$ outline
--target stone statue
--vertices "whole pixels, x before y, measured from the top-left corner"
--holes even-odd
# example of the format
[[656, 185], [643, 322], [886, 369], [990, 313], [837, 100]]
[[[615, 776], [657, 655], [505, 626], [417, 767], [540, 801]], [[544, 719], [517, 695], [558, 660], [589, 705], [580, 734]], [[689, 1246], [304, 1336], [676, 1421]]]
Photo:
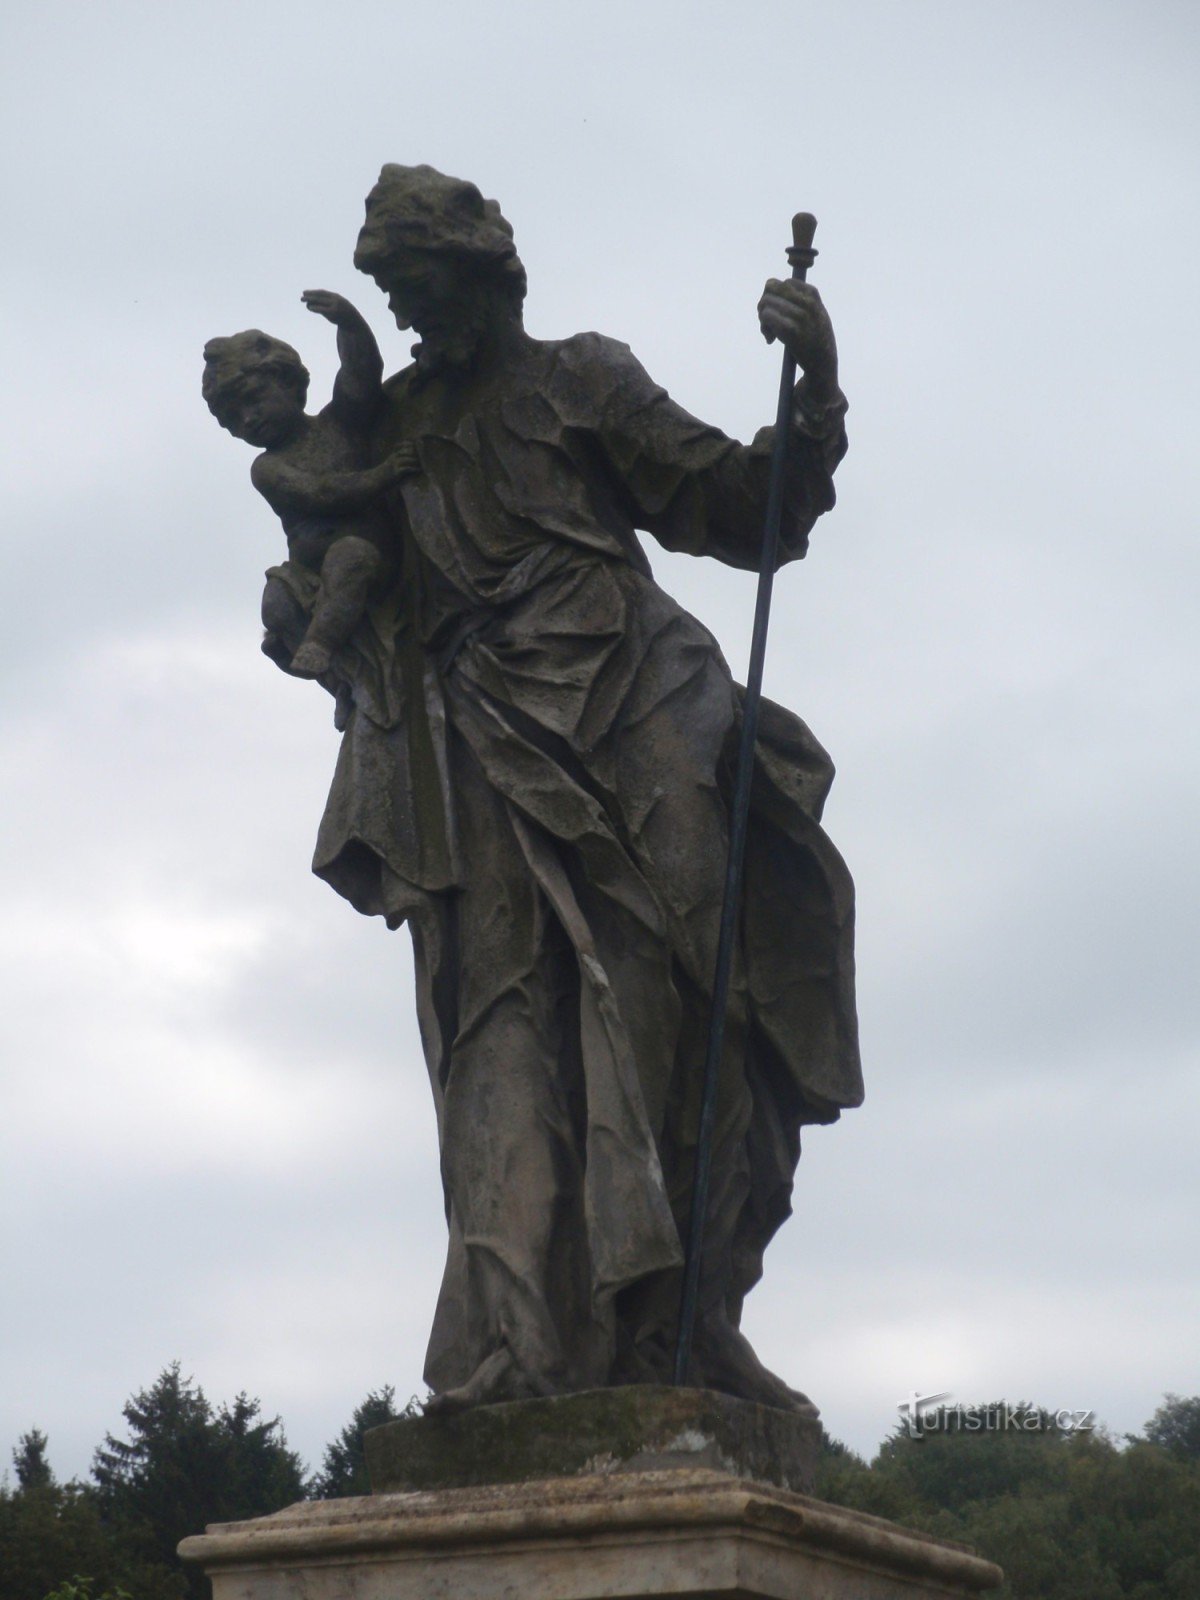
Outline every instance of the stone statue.
[[336, 324], [341, 365], [330, 405], [312, 419], [304, 411], [309, 376], [294, 348], [255, 329], [206, 344], [203, 394], [218, 422], [236, 436], [263, 450], [252, 466], [252, 482], [281, 519], [288, 541], [289, 559], [318, 577], [307, 633], [286, 665], [293, 675], [318, 678], [330, 670], [333, 652], [347, 643], [364, 616], [368, 594], [395, 572], [389, 557], [397, 542], [380, 495], [419, 464], [411, 446], [401, 446], [378, 465], [368, 465], [370, 430], [380, 421], [384, 403], [382, 358], [368, 324], [348, 301], [327, 291], [306, 291], [302, 298], [308, 308]]
[[[636, 534], [744, 569], [758, 564], [772, 429], [745, 448], [687, 414], [651, 381], [626, 346], [593, 333], [542, 343], [523, 331], [524, 270], [498, 203], [428, 167], [386, 166], [369, 197], [354, 263], [383, 289], [398, 326], [420, 334], [412, 365], [380, 386], [377, 351], [358, 314], [336, 296], [308, 296], [309, 306], [337, 323], [343, 364], [332, 408], [303, 419], [303, 371], [294, 352], [254, 332], [209, 344], [206, 388], [224, 425], [262, 447], [253, 479], [286, 523], [291, 559], [267, 574], [264, 650], [285, 670], [317, 677], [337, 698], [341, 745], [313, 868], [358, 910], [410, 928], [415, 950], [419, 1023], [438, 1116], [449, 1247], [424, 1373], [441, 1410], [615, 1385], [670, 1382], [721, 893], [740, 693], [711, 634], [656, 585]], [[690, 1379], [697, 1385], [811, 1415], [807, 1400], [763, 1367], [738, 1327], [744, 1296], [760, 1276], [765, 1246], [788, 1213], [802, 1124], [831, 1122], [862, 1098], [853, 992], [852, 881], [818, 822], [833, 767], [803, 722], [765, 701], [761, 709], [740, 938], [721, 1068], [711, 1191]], [[835, 342], [817, 291], [804, 283], [771, 281], [759, 305], [760, 323], [799, 363], [781, 558], [802, 558], [814, 520], [834, 504], [832, 474], [846, 448]], [[329, 566], [347, 545], [356, 547], [354, 586]], [[254, 382], [275, 396], [255, 412]]]

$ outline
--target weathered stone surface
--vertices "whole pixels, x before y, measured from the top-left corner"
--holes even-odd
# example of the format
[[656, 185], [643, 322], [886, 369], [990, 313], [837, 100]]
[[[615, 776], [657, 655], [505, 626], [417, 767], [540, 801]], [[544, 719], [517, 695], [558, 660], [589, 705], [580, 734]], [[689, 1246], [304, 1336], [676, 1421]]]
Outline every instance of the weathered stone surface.
[[709, 1391], [658, 1386], [633, 1386], [476, 1408], [465, 1413], [404, 1418], [369, 1431], [364, 1441], [373, 1492], [445, 1489], [524, 1482], [555, 1477], [653, 1470], [708, 1468], [801, 1491], [811, 1491], [821, 1433], [815, 1418], [778, 1410]]
[[[418, 334], [413, 363], [387, 380], [369, 323], [338, 293], [308, 291], [307, 306], [338, 329], [339, 372], [329, 407], [305, 414], [306, 373], [295, 350], [254, 329], [208, 344], [204, 391], [220, 421], [260, 451], [251, 478], [285, 524], [289, 559], [271, 571], [263, 600], [264, 650], [285, 672], [318, 680], [334, 697], [342, 740], [313, 866], [358, 911], [412, 930], [420, 1028], [436, 1104], [448, 1231], [447, 1263], [424, 1368], [430, 1390], [456, 1408], [673, 1379], [678, 1361], [692, 1383], [805, 1415], [807, 1400], [760, 1362], [738, 1325], [771, 1238], [787, 1216], [802, 1127], [829, 1123], [862, 1099], [853, 980], [853, 883], [820, 822], [833, 765], [806, 725], [765, 701], [755, 723], [712, 635], [656, 584], [638, 536], [740, 569], [760, 568], [767, 504], [780, 510], [778, 562], [801, 559], [817, 520], [834, 505], [833, 475], [846, 448], [834, 329], [813, 285], [771, 279], [759, 304], [760, 328], [804, 375], [784, 392], [777, 423], [744, 446], [700, 422], [655, 384], [626, 346], [591, 332], [560, 340], [533, 339], [522, 324], [526, 277], [509, 222], [475, 186], [424, 167], [386, 165], [370, 194], [354, 260], [383, 293], [399, 328]], [[740, 727], [755, 727], [741, 916], [734, 919], [733, 982], [726, 1012], [714, 985]], [[696, 1161], [710, 1019], [725, 1015], [708, 1164]], [[690, 1349], [679, 1299], [685, 1245], [699, 1276]], [[694, 1202], [696, 1171], [708, 1172], [707, 1196]]]
[[297, 1506], [255, 1522], [214, 1526], [206, 1535], [184, 1541], [180, 1554], [203, 1564], [213, 1581], [214, 1600], [523, 1600], [669, 1600], [759, 1600], [961, 1600], [997, 1586], [1000, 1570], [962, 1548], [788, 1491], [705, 1470], [596, 1475], [484, 1489], [386, 1495]]

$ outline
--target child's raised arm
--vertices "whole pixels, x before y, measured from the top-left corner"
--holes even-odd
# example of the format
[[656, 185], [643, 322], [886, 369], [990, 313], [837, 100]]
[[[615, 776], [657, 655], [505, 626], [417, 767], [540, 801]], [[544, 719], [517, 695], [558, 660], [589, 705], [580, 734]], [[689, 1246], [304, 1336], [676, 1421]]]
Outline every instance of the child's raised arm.
[[302, 293], [302, 300], [309, 310], [326, 318], [337, 327], [337, 346], [341, 366], [334, 385], [333, 402], [335, 408], [357, 422], [370, 422], [382, 398], [383, 362], [374, 335], [363, 317], [349, 301], [334, 292], [322, 290], [309, 290]]

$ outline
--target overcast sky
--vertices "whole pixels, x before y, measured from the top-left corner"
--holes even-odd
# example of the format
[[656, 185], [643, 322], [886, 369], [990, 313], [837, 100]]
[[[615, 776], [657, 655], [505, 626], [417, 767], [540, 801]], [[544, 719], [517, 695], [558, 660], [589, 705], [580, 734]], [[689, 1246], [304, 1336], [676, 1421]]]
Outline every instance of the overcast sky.
[[[0, 936], [3, 1044], [0, 1461], [26, 1428], [43, 1428], [59, 1476], [82, 1473], [127, 1396], [177, 1358], [215, 1400], [257, 1394], [311, 1465], [371, 1386], [418, 1392], [445, 1237], [433, 1116], [414, 1022], [408, 937], [361, 918], [308, 871], [337, 743], [325, 694], [279, 674], [258, 652], [261, 571], [284, 556], [282, 530], [247, 481], [252, 451], [219, 430], [199, 397], [205, 339], [258, 325], [300, 347], [322, 405], [334, 372], [332, 331], [300, 307], [302, 288], [331, 287], [361, 305], [395, 371], [411, 343], [351, 259], [364, 197], [384, 161], [429, 162], [499, 197], [529, 272], [528, 329], [543, 338], [594, 328], [624, 340], [682, 404], [742, 439], [772, 417], [779, 356], [759, 340], [754, 307], [765, 276], [783, 273], [792, 211], [818, 214], [816, 281], [838, 326], [851, 439], [836, 509], [777, 585], [767, 691], [805, 717], [840, 767], [825, 822], [857, 877], [865, 1107], [808, 1137], [792, 1219], [771, 1248], [745, 1324], [766, 1362], [815, 1397], [833, 1434], [873, 1452], [910, 1389], [1092, 1409], [1116, 1431], [1140, 1428], [1167, 1390], [1200, 1393], [1197, 1008], [1197, 326], [1200, 13], [1193, 4], [954, 0], [531, 3], [8, 3], [3, 28], [5, 593]], [[753, 602], [752, 578], [652, 549], [656, 575], [715, 631], [742, 674]]]

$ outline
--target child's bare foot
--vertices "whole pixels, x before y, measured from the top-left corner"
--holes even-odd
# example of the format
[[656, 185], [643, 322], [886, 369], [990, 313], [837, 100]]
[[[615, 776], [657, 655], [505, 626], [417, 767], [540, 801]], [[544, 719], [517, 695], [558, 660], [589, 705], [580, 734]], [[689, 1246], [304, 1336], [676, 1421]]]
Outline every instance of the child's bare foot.
[[317, 678], [323, 675], [329, 670], [331, 663], [331, 653], [328, 648], [314, 641], [306, 641], [300, 645], [291, 660], [290, 669], [292, 674], [307, 678]]

